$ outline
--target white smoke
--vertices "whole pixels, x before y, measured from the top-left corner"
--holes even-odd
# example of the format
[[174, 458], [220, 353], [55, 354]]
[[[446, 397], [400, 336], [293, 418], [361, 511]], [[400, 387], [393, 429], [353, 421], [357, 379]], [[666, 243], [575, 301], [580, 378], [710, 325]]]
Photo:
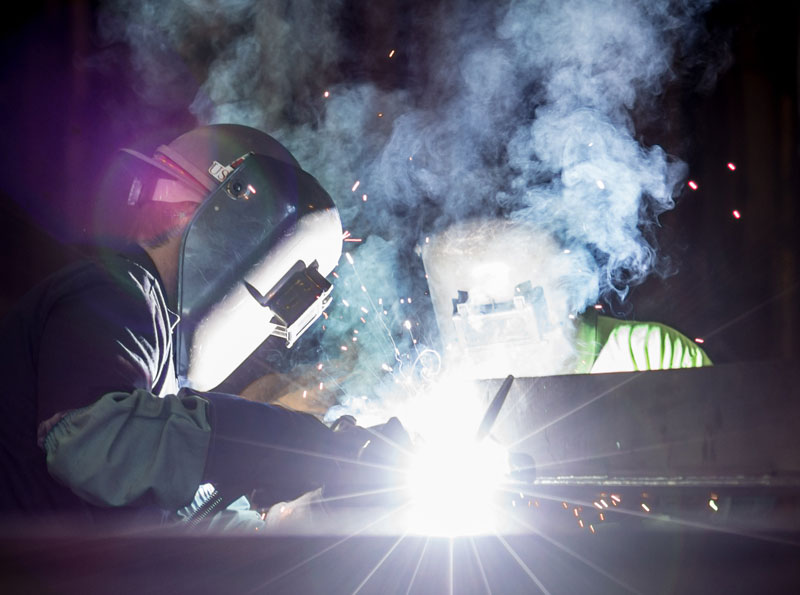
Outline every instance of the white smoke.
[[[396, 32], [397, 48], [387, 44], [381, 55], [355, 56], [360, 25], [369, 25], [384, 8], [367, 3], [321, 0], [261, 2], [256, 0], [112, 0], [104, 6], [102, 21], [107, 38], [129, 43], [143, 98], [150, 98], [192, 76], [198, 91], [190, 107], [200, 123], [233, 122], [256, 126], [279, 138], [332, 195], [341, 212], [345, 228], [365, 242], [348, 244], [357, 267], [341, 266], [337, 291], [352, 307], [334, 306], [325, 332], [317, 335], [332, 358], [344, 337], [364, 324], [359, 306], [369, 309], [374, 338], [359, 340], [364, 372], [345, 392], [370, 390], [381, 378], [380, 361], [396, 367], [400, 351], [411, 362], [422, 341], [434, 339], [421, 327], [415, 345], [402, 322], [422, 315], [400, 298], [420, 297], [420, 264], [412, 249], [426, 237], [463, 218], [499, 216], [529, 221], [551, 232], [563, 248], [593, 255], [596, 277], [587, 279], [585, 268], [576, 272], [576, 293], [584, 307], [610, 291], [622, 296], [657, 267], [657, 254], [643, 233], [661, 212], [671, 208], [685, 166], [656, 146], [641, 146], [634, 131], [634, 115], [656, 111], [665, 85], [676, 76], [676, 49], [685, 54], [703, 30], [701, 17], [711, 0], [447, 0], [395, 4], [380, 25], [406, 15]], [[375, 305], [378, 298], [392, 302], [385, 315]], [[383, 71], [397, 73], [389, 77], [369, 76]]]

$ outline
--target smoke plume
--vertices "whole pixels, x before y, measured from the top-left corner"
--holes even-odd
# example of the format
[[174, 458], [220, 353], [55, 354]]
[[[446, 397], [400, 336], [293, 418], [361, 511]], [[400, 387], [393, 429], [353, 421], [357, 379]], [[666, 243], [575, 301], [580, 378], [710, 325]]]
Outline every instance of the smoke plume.
[[425, 282], [417, 247], [454, 222], [475, 217], [523, 220], [551, 233], [561, 248], [583, 256], [573, 279], [578, 310], [611, 292], [621, 296], [658, 267], [657, 253], [643, 232], [671, 207], [686, 167], [658, 146], [642, 146], [634, 129], [634, 116], [659, 110], [658, 99], [675, 75], [675, 62], [703, 32], [701, 17], [710, 0], [452, 0], [381, 3], [321, 0], [261, 2], [253, 0], [118, 0], [107, 3], [101, 16], [106, 37], [130, 44], [142, 98], [155, 98], [175, 85], [197, 85], [191, 109], [200, 123], [233, 122], [256, 126], [280, 139], [331, 194], [354, 241], [344, 245], [354, 264], [341, 260], [336, 303], [305, 345], [307, 357], [334, 358], [345, 346], [359, 355], [357, 371], [341, 389], [343, 398], [396, 390], [399, 373], [419, 374], [419, 355], [436, 342], [435, 325], [425, 307]]

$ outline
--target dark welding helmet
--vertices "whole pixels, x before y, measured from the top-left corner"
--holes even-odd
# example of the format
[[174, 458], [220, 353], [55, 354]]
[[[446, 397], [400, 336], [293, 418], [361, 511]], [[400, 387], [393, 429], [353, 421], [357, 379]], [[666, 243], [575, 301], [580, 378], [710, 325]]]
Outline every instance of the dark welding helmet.
[[178, 293], [177, 371], [181, 385], [203, 391], [215, 388], [269, 336], [281, 337], [289, 348], [329, 305], [332, 286], [326, 279], [337, 264], [341, 254], [342, 229], [338, 211], [330, 197], [311, 175], [302, 170], [290, 153], [272, 137], [246, 126], [224, 124], [200, 127], [157, 149], [153, 159], [126, 149], [125, 156], [156, 174], [139, 178], [155, 180], [147, 190], [143, 181], [136, 187], [135, 176], [129, 192], [129, 202], [135, 203], [145, 191], [154, 200], [168, 201], [200, 195], [201, 204], [185, 230], [180, 251]]

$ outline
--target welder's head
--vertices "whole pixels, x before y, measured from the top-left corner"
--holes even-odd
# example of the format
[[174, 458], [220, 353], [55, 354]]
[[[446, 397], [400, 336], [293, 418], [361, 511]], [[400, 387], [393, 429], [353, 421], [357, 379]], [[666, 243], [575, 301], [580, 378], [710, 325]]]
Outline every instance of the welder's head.
[[475, 220], [457, 224], [430, 239], [424, 246], [422, 254], [436, 317], [443, 343], [445, 364], [473, 378], [500, 378], [510, 374], [518, 376], [537, 376], [570, 373], [575, 367], [575, 315], [568, 274], [574, 267], [570, 251], [562, 248], [550, 234], [530, 224], [500, 220]]
[[150, 248], [181, 234], [178, 276], [178, 307], [180, 318], [177, 336], [178, 374], [182, 383], [198, 390], [214, 389], [270, 335], [282, 337], [289, 348], [322, 312], [330, 300], [331, 285], [325, 278], [339, 262], [342, 232], [338, 212], [329, 196], [278, 141], [258, 130], [240, 125], [221, 124], [199, 127], [158, 148], [152, 158], [126, 148], [120, 152], [117, 167], [122, 190], [120, 199], [127, 201], [134, 222], [132, 239]]

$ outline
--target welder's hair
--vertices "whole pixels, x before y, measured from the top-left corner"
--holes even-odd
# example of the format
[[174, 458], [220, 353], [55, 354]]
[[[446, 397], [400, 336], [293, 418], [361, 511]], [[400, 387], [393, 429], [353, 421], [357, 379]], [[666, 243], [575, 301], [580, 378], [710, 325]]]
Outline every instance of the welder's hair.
[[172, 239], [181, 235], [200, 204], [193, 202], [167, 203], [160, 202], [146, 201], [132, 208], [133, 212], [132, 223], [128, 239], [150, 249], [162, 246]]

